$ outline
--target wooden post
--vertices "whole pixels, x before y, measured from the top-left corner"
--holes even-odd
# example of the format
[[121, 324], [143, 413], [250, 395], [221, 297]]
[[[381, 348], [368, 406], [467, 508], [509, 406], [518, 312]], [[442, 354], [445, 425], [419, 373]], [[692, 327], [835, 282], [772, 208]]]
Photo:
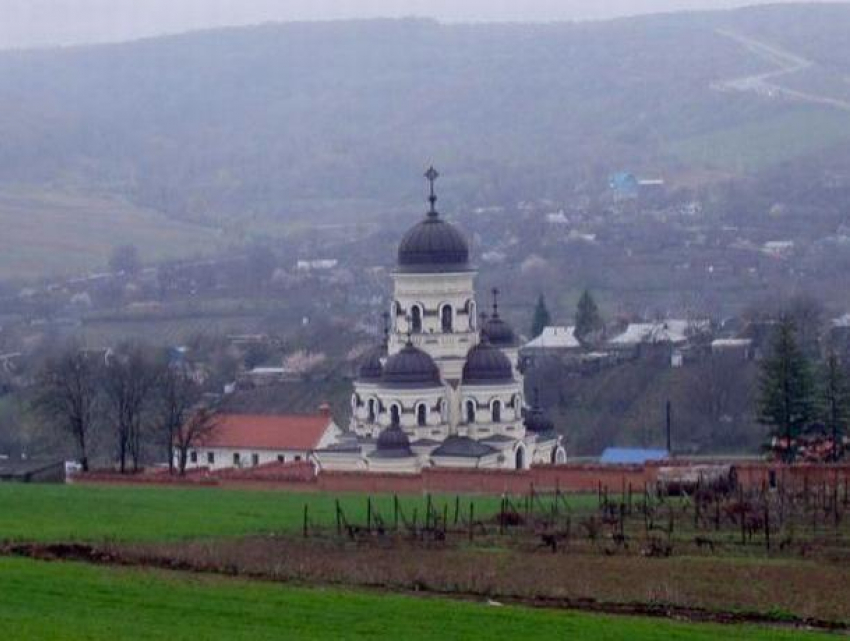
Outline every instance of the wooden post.
[[456, 526], [459, 521], [460, 503], [460, 499], [458, 494], [456, 497], [455, 505], [454, 522]]
[[474, 532], [474, 502], [470, 500], [469, 509], [468, 534], [469, 540], [472, 541]]
[[336, 519], [336, 523], [337, 535], [341, 535], [342, 533], [341, 510], [338, 498], [335, 500]]
[[770, 521], [769, 502], [765, 496], [764, 509], [764, 517], [765, 539], [766, 550], [769, 555], [770, 552]]
[[394, 498], [394, 530], [398, 532], [399, 520], [399, 503], [398, 496], [394, 494], [393, 500]]
[[305, 502], [303, 512], [303, 538], [308, 538], [308, 510], [309, 504]]
[[426, 517], [424, 526], [427, 531], [431, 526], [431, 522], [432, 502], [430, 492], [426, 498]]
[[367, 496], [367, 532], [371, 533], [372, 527], [371, 528], [372, 520], [372, 503], [371, 496]]
[[504, 534], [505, 528], [505, 523], [506, 501], [506, 497], [502, 496], [501, 502], [499, 522], [500, 526], [500, 534]]

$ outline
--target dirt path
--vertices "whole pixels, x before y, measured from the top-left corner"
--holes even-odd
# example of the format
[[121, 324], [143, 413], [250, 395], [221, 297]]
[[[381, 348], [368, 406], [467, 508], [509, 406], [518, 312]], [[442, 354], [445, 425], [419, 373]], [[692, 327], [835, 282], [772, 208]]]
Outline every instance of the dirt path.
[[828, 106], [850, 112], [850, 102], [824, 95], [809, 93], [782, 86], [777, 81], [783, 77], [811, 68], [815, 63], [794, 53], [757, 39], [727, 30], [717, 30], [718, 34], [731, 39], [740, 44], [751, 53], [767, 62], [776, 66], [776, 70], [713, 83], [712, 89], [724, 92], [749, 92], [771, 98], [782, 97], [799, 101]]
[[[103, 565], [160, 569], [171, 571], [218, 574], [256, 580], [284, 582], [310, 586], [340, 586], [413, 595], [490, 601], [534, 607], [578, 610], [602, 614], [657, 617], [698, 622], [763, 625], [793, 629], [824, 630], [847, 633], [850, 627], [842, 621], [790, 612], [785, 604], [761, 608], [755, 604], [718, 599], [714, 594], [704, 599], [694, 598], [693, 590], [724, 593], [738, 583], [747, 591], [762, 587], [748, 585], [746, 575], [720, 577], [715, 569], [706, 573], [686, 559], [674, 566], [669, 563], [636, 559], [537, 554], [511, 555], [443, 549], [419, 550], [378, 547], [357, 548], [289, 539], [265, 538], [221, 541], [204, 541], [162, 545], [10, 544], [0, 547], [0, 555], [19, 556], [44, 561], [72, 561]], [[800, 588], [800, 577], [789, 572], [787, 586], [775, 572], [762, 577], [763, 583], [780, 583], [793, 590]], [[681, 578], [694, 575], [696, 587], [687, 588]], [[828, 590], [832, 580], [845, 581], [843, 576], [824, 578]], [[556, 582], [566, 574], [572, 578], [571, 585]]]

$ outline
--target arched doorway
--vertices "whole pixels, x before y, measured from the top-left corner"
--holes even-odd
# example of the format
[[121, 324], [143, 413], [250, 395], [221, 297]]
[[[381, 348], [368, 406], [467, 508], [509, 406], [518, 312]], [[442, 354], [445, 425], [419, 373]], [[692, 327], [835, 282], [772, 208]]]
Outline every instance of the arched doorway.
[[524, 469], [525, 448], [521, 446], [516, 450], [515, 465], [516, 469]]

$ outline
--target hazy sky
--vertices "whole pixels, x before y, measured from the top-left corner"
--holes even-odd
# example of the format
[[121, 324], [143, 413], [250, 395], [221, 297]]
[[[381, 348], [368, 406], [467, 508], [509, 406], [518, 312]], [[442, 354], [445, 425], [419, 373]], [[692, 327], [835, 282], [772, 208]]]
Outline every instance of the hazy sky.
[[228, 25], [250, 24], [269, 21], [314, 20], [378, 17], [427, 16], [447, 21], [535, 21], [596, 19], [635, 14], [692, 9], [725, 8], [750, 4], [765, 4], [768, 0], [112, 0], [0, 0], [0, 48], [126, 40], [146, 36]]

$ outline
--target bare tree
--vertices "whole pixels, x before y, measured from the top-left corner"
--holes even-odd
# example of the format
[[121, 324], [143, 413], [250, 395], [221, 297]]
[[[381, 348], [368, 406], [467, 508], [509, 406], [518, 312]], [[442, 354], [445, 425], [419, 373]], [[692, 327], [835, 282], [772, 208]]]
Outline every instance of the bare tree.
[[46, 417], [55, 422], [56, 426], [69, 435], [73, 440], [83, 471], [89, 471], [89, 459], [90, 441], [95, 424], [96, 410], [99, 404], [98, 375], [99, 366], [95, 359], [74, 346], [68, 348], [58, 357], [47, 362], [39, 377], [39, 389], [35, 405]]
[[181, 476], [185, 474], [189, 450], [203, 442], [204, 438], [213, 432], [218, 425], [217, 414], [214, 409], [204, 408], [197, 409], [175, 434], [174, 447], [178, 456], [178, 471]]
[[139, 345], [128, 345], [119, 349], [109, 362], [104, 370], [103, 383], [104, 390], [116, 434], [118, 460], [120, 472], [126, 473], [128, 458], [132, 460], [133, 470], [138, 470], [141, 457], [143, 421], [150, 402], [157, 378], [157, 372], [154, 362], [146, 353], [145, 348]]
[[193, 411], [199, 404], [201, 397], [201, 388], [188, 374], [184, 369], [165, 363], [159, 376], [157, 390], [159, 398], [157, 416], [155, 423], [157, 436], [161, 441], [168, 455], [169, 465], [169, 470], [174, 473], [174, 456], [175, 444], [180, 436], [180, 430], [188, 421]]

